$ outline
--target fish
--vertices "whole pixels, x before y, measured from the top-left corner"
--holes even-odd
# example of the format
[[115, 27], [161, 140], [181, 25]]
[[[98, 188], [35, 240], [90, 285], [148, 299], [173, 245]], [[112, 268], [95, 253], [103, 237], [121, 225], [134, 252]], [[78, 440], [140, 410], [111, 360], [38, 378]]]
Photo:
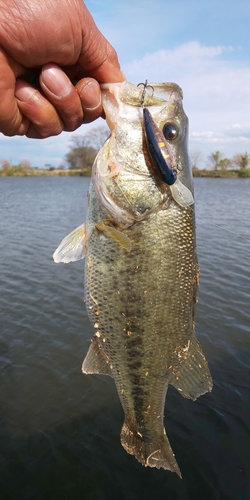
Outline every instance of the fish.
[[89, 190], [86, 222], [63, 239], [53, 256], [55, 262], [65, 263], [85, 258], [84, 282], [86, 310], [95, 332], [82, 366], [83, 374], [101, 374], [113, 377], [124, 412], [124, 421], [121, 432], [121, 443], [125, 450], [136, 458], [141, 465], [174, 472], [182, 476], [164, 427], [164, 409], [168, 386], [172, 385], [184, 397], [194, 400], [212, 389], [212, 380], [208, 365], [195, 332], [195, 309], [197, 298], [199, 271], [196, 248], [193, 182], [188, 155], [188, 120], [182, 105], [183, 96], [181, 88], [173, 82], [153, 83], [144, 87], [143, 100], [141, 87], [126, 81], [101, 85], [102, 100], [110, 135], [95, 159]]

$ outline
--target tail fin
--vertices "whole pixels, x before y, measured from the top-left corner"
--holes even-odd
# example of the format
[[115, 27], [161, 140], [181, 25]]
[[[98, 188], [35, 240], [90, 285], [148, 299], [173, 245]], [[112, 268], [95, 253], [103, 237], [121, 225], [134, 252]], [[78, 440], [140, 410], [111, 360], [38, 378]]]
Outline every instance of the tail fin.
[[125, 420], [122, 428], [121, 435], [121, 443], [124, 448], [129, 454], [134, 455], [138, 462], [145, 466], [160, 468], [174, 472], [181, 478], [182, 476], [164, 429], [162, 435], [153, 440], [150, 439], [144, 436], [139, 432], [135, 433], [131, 431]]

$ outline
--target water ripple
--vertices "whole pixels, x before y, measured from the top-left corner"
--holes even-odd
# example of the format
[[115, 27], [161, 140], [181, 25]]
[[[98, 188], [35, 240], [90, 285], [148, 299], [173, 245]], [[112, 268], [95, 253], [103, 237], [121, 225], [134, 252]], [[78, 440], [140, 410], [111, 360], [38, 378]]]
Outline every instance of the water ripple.
[[119, 438], [123, 415], [113, 381], [110, 377], [86, 376], [81, 375], [81, 365], [88, 348], [93, 330], [88, 320], [83, 302], [83, 263], [79, 262], [68, 266], [55, 265], [52, 260], [53, 252], [63, 237], [85, 219], [88, 178], [0, 178], [1, 221], [0, 226], [0, 275], [1, 285], [0, 308], [0, 423], [0, 471], [4, 479], [0, 488], [1, 498], [52, 500], [63, 499], [105, 500], [109, 498], [135, 500], [155, 498], [177, 500], [248, 500], [250, 496], [249, 476], [247, 472], [250, 462], [246, 444], [249, 439], [250, 321], [249, 317], [250, 281], [249, 243], [243, 238], [250, 239], [250, 180], [224, 179], [195, 179], [198, 254], [201, 271], [199, 297], [196, 314], [197, 333], [209, 363], [214, 380], [214, 390], [195, 402], [184, 399], [171, 387], [167, 399], [165, 422], [169, 438], [174, 449], [184, 477], [183, 481], [163, 471], [144, 469], [120, 447]]

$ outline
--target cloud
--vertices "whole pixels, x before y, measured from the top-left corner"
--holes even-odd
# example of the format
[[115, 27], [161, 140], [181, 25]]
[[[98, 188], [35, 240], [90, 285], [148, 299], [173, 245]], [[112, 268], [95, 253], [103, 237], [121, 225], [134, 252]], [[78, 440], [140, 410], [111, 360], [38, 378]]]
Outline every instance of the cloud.
[[46, 164], [50, 164], [55, 167], [59, 166], [64, 160], [66, 154], [68, 153], [72, 136], [77, 135], [82, 135], [87, 132], [90, 128], [103, 125], [104, 123], [103, 119], [99, 119], [90, 124], [82, 126], [72, 133], [66, 132], [62, 132], [60, 135], [51, 137], [46, 139], [30, 139], [22, 136], [12, 137], [7, 137], [0, 133], [0, 159], [6, 159], [13, 164], [18, 164], [23, 159], [28, 159], [33, 166], [43, 167]]
[[140, 59], [136, 59], [130, 63], [123, 66], [123, 68], [127, 76], [137, 80], [141, 78], [141, 72], [147, 72], [147, 77], [151, 79], [151, 74], [154, 81], [162, 78], [166, 81], [166, 76], [173, 74], [179, 77], [181, 77], [192, 70], [196, 73], [193, 76], [203, 73], [205, 67], [209, 65], [209, 62], [219, 56], [224, 52], [230, 52], [234, 50], [233, 47], [217, 46], [203, 46], [197, 41], [191, 41], [181, 45], [172, 50], [163, 49], [152, 53], [148, 53]]
[[190, 142], [202, 144], [207, 149], [209, 144], [213, 148], [215, 144], [227, 145], [228, 151], [233, 152], [235, 145], [245, 147], [249, 143], [250, 121], [249, 113], [250, 105], [250, 66], [239, 59], [229, 57], [233, 53], [240, 56], [240, 49], [229, 46], [205, 46], [196, 41], [192, 41], [181, 45], [172, 50], [162, 50], [146, 54], [143, 58], [134, 60], [130, 64], [126, 64], [123, 69], [129, 80], [136, 83], [145, 79], [156, 81], [174, 81], [180, 85], [184, 92], [184, 107], [190, 122]]
[[68, 150], [68, 146], [71, 135], [67, 133], [63, 133], [58, 136], [48, 138], [43, 140], [29, 139], [25, 137], [7, 137], [0, 133], [0, 159], [8, 159], [13, 164], [18, 164], [23, 159], [29, 159], [32, 165], [41, 167], [48, 163], [56, 166], [61, 163], [63, 158]]
[[[250, 117], [249, 113], [250, 105], [250, 63], [241, 60], [241, 48], [223, 45], [205, 45], [195, 41], [191, 41], [170, 49], [163, 49], [146, 53], [143, 57], [135, 59], [122, 67], [129, 81], [137, 83], [147, 79], [151, 81], [174, 81], [182, 87], [184, 94], [184, 108], [189, 118], [190, 128], [190, 148], [200, 148], [204, 154], [209, 154], [216, 148], [222, 150], [227, 156], [231, 156], [238, 152], [245, 152], [250, 146]], [[96, 127], [97, 121], [92, 124], [85, 125], [73, 133], [66, 133], [44, 140], [32, 140], [22, 137], [9, 138], [0, 135], [0, 158], [11, 159], [14, 164], [24, 158], [28, 158], [33, 165], [43, 166], [46, 162], [56, 166], [60, 164], [69, 149], [69, 145], [72, 135], [82, 134], [92, 127]]]
[[227, 135], [233, 138], [235, 138], [235, 140], [243, 139], [250, 142], [250, 124], [242, 123], [244, 124], [237, 123], [233, 123], [231, 127], [226, 130]]
[[206, 143], [213, 144], [217, 143], [217, 144], [221, 143], [222, 144], [228, 143], [243, 144], [247, 144], [247, 142], [250, 146], [250, 133], [249, 136], [243, 135], [235, 135], [231, 137], [230, 135], [225, 132], [217, 133], [210, 131], [206, 131], [204, 132], [192, 132], [190, 135], [190, 141], [192, 141], [192, 143]]
[[224, 130], [218, 132], [212, 131], [199, 131], [201, 132], [192, 131], [190, 135], [190, 139], [194, 142], [221, 142], [244, 143], [250, 143], [250, 125], [244, 124], [235, 123], [230, 127]]

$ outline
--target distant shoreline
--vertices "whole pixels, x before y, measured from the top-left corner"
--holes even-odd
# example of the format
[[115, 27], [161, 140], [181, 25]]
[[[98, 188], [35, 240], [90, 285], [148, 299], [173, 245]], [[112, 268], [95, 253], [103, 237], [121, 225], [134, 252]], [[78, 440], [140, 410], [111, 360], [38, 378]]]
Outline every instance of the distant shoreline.
[[216, 170], [209, 170], [205, 169], [201, 170], [197, 168], [193, 168], [192, 173], [193, 171], [193, 177], [198, 178], [249, 178], [250, 176], [250, 169], [246, 169], [228, 170], [224, 170], [220, 169]]
[[47, 177], [62, 176], [67, 176], [71, 177], [72, 176], [91, 177], [92, 168], [87, 168], [82, 170], [76, 169], [78, 170], [68, 169], [56, 169], [50, 170], [34, 169], [32, 168], [28, 169], [24, 169], [20, 167], [11, 167], [5, 170], [0, 170], [0, 177], [32, 177], [30, 176], [40, 177], [49, 176]]
[[[33, 176], [38, 177], [45, 177], [66, 176], [70, 177], [72, 176], [91, 177], [92, 169], [88, 168], [80, 170], [78, 169], [57, 169], [49, 170], [35, 169], [31, 168], [29, 169], [25, 169], [21, 167], [9, 167], [9, 168], [0, 170], [0, 177], [29, 177]], [[250, 178], [250, 169], [228, 170], [209, 170], [205, 169], [201, 170], [197, 168], [193, 168], [193, 177], [198, 178]]]

